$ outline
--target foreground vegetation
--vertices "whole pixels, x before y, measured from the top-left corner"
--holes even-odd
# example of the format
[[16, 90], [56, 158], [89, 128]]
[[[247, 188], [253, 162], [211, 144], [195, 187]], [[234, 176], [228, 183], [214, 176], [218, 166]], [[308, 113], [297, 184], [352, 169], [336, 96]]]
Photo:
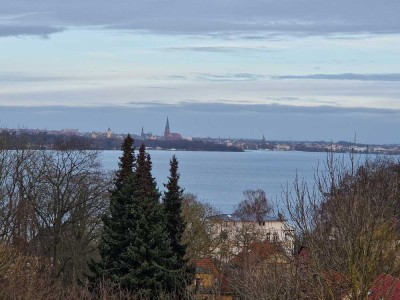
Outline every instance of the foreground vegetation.
[[[194, 195], [184, 195], [179, 185], [178, 161], [173, 157], [165, 194], [161, 195], [151, 174], [151, 159], [142, 146], [135, 155], [132, 140], [125, 139], [118, 171], [114, 174], [103, 172], [98, 152], [65, 147], [49, 151], [37, 151], [24, 146], [19, 150], [8, 150], [4, 146], [0, 151], [0, 299], [174, 299], [197, 298], [199, 291], [192, 285], [196, 261], [206, 258], [211, 258], [219, 272], [208, 294], [215, 297], [226, 294], [239, 299], [370, 299], [371, 288], [383, 273], [397, 279], [400, 275], [399, 237], [400, 191], [400, 164], [393, 158], [373, 157], [357, 161], [356, 155], [348, 159], [329, 154], [322, 172], [316, 172], [315, 185], [311, 187], [296, 178], [293, 189], [288, 189], [283, 200], [287, 217], [293, 229], [295, 247], [288, 249], [284, 243], [269, 243], [257, 228], [258, 223], [250, 224], [237, 233], [232, 241], [217, 230], [212, 216], [218, 213], [212, 206], [199, 202]], [[263, 191], [246, 191], [244, 200], [238, 207], [236, 214], [260, 216], [273, 213]], [[261, 241], [263, 246], [254, 248]]]

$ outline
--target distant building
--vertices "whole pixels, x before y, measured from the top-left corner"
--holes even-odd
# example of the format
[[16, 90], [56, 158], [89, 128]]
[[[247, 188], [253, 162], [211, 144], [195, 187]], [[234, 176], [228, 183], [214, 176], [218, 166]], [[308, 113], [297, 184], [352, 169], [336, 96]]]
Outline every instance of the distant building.
[[287, 151], [291, 150], [291, 147], [289, 145], [285, 144], [277, 144], [275, 147], [276, 150], [281, 151]]
[[154, 137], [153, 134], [151, 132], [147, 133], [144, 132], [144, 129], [142, 125], [140, 137], [142, 140], [149, 139], [156, 139], [155, 135]]
[[109, 139], [112, 137], [112, 132], [110, 128], [110, 126], [107, 130], [106, 135], [108, 140]]
[[77, 129], [62, 129], [61, 132], [62, 134], [69, 135], [77, 135], [79, 134], [79, 130]]
[[233, 300], [233, 295], [229, 288], [229, 284], [227, 280], [227, 276], [221, 270], [217, 265], [216, 261], [211, 258], [206, 257], [199, 260], [195, 263], [196, 268], [194, 281], [192, 285], [196, 294], [193, 299], [202, 299], [213, 300]]
[[269, 269], [273, 265], [289, 266], [290, 260], [289, 258], [281, 248], [280, 244], [269, 241], [255, 241], [250, 244], [248, 248], [243, 250], [232, 258], [231, 263], [235, 266], [241, 268], [250, 268], [253, 274], [256, 272], [262, 274], [264, 271]]
[[266, 149], [267, 145], [266, 142], [265, 135], [263, 134], [260, 146], [259, 148], [262, 149]]
[[169, 120], [167, 116], [166, 127], [165, 125], [164, 135], [164, 139], [167, 140], [181, 140], [182, 138], [181, 134], [177, 133], [171, 133], [170, 131]]
[[294, 243], [293, 228], [288, 224], [281, 214], [276, 217], [266, 215], [258, 217], [254, 216], [241, 216], [237, 214], [221, 214], [213, 217], [214, 225], [216, 228], [216, 234], [222, 236], [229, 241], [232, 241], [231, 253], [238, 254], [241, 250], [237, 243], [233, 242], [240, 234], [247, 232], [252, 232], [256, 240], [274, 243], [279, 243], [283, 246], [290, 252], [294, 249]]
[[169, 120], [167, 116], [166, 126], [165, 127], [164, 133], [164, 137], [167, 138], [169, 137], [171, 133], [170, 132]]

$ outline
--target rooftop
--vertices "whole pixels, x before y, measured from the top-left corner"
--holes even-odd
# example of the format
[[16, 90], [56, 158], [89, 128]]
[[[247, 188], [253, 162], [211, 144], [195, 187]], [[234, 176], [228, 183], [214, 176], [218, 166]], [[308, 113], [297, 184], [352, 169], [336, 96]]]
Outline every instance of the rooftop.
[[260, 216], [255, 215], [257, 214], [251, 215], [241, 215], [233, 213], [234, 214], [221, 214], [213, 216], [213, 218], [219, 220], [229, 222], [241, 222], [245, 221], [250, 222], [281, 222], [286, 220], [282, 217], [278, 216], [278, 217], [266, 215]]
[[386, 299], [389, 300], [400, 300], [400, 280], [387, 274], [382, 274], [376, 280], [371, 288], [368, 298], [370, 300]]

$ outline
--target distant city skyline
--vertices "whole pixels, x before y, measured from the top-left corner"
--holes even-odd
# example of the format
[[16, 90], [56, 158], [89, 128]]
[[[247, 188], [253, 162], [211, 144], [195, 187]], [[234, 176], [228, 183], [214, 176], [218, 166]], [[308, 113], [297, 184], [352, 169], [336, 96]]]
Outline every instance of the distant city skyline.
[[[0, 126], [8, 128], [55, 129], [75, 128], [85, 132], [104, 131], [109, 127], [115, 132], [122, 133], [131, 133], [140, 135], [142, 126], [145, 132], [151, 132], [155, 135], [164, 135], [165, 123], [168, 114], [172, 131], [181, 133], [183, 137], [246, 138], [261, 139], [264, 134], [267, 140], [338, 141], [353, 141], [355, 132], [357, 136], [357, 142], [369, 144], [400, 144], [400, 138], [396, 139], [397, 133], [396, 128], [400, 115], [396, 112], [391, 110], [351, 109], [347, 109], [327, 107], [295, 107], [256, 105], [241, 106], [224, 104], [174, 106], [157, 104], [153, 107], [131, 108], [100, 107], [94, 108], [68, 107], [35, 107], [31, 108], [19, 107], [4, 107], [0, 109]], [[347, 130], [351, 127], [354, 131]]]
[[37, 0], [0, 0], [0, 120], [3, 127], [60, 128], [76, 127], [82, 130], [98, 130], [109, 125], [120, 132], [140, 131], [142, 125], [149, 131], [161, 133], [167, 115], [174, 120], [172, 127], [185, 136], [228, 136], [258, 138], [264, 134], [269, 139], [334, 140], [350, 140], [356, 131], [361, 143], [391, 143], [400, 141], [400, 90], [400, 1], [376, 0], [310, 0], [288, 1], [264, 0], [218, 0], [209, 2], [198, 0], [146, 0], [110, 2], [105, 0], [69, 1]]

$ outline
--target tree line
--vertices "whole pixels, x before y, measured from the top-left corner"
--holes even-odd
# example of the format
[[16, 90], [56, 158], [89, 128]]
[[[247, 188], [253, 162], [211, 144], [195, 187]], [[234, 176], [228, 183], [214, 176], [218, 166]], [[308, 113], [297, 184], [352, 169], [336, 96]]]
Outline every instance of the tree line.
[[[124, 138], [120, 135], [114, 135], [110, 137], [105, 136], [97, 136], [95, 139], [88, 134], [82, 135], [78, 134], [52, 133], [46, 131], [34, 132], [27, 130], [12, 130], [2, 129], [0, 132], [0, 139], [7, 142], [3, 145], [9, 149], [22, 149], [28, 146], [32, 149], [65, 149], [67, 148], [91, 150], [114, 150], [119, 149]], [[140, 137], [136, 140], [150, 148], [173, 149], [171, 148], [190, 151], [211, 151], [234, 152], [242, 152], [243, 150], [235, 146], [230, 146], [220, 143], [198, 139], [189, 140], [183, 139], [178, 140], [148, 139], [142, 139], [142, 141]]]

